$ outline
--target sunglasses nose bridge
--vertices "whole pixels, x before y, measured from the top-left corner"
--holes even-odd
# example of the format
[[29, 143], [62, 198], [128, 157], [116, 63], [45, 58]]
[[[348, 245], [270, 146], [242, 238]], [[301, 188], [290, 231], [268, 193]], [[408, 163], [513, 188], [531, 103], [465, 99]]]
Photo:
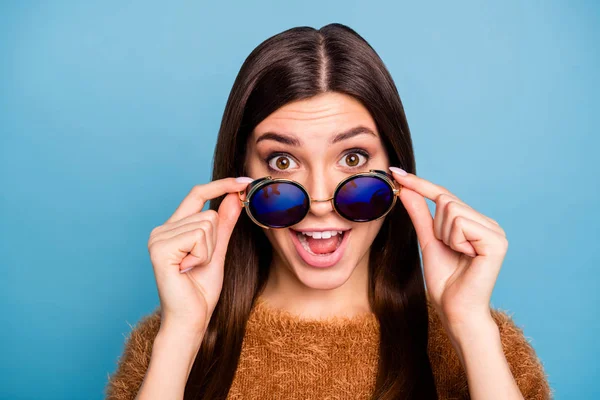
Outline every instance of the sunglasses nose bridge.
[[[311, 175], [305, 185], [306, 194], [308, 194], [312, 205], [311, 208], [318, 213], [324, 213], [333, 209], [333, 191], [338, 182], [336, 177], [325, 173]], [[331, 205], [328, 207], [327, 203]]]
[[333, 197], [328, 198], [324, 199], [315, 199], [311, 197], [310, 200], [310, 211], [312, 215], [319, 216], [323, 216], [333, 211], [334, 210], [333, 201]]
[[311, 202], [316, 202], [314, 203], [323, 202], [328, 202], [333, 200], [333, 197], [331, 197], [327, 199], [315, 199], [311, 198]]

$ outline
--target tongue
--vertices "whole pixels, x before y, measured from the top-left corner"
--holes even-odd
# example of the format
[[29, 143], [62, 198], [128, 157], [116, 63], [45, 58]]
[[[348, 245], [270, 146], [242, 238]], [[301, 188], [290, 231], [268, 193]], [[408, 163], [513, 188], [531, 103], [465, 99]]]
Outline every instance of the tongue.
[[339, 239], [337, 235], [327, 239], [315, 239], [311, 237], [307, 237], [308, 245], [312, 252], [316, 254], [322, 254], [334, 252], [338, 246]]

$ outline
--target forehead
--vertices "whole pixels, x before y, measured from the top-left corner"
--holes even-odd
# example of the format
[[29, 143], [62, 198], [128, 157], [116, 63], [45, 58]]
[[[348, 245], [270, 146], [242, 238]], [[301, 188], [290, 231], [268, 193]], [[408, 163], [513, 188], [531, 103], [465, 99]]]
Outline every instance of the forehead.
[[303, 138], [312, 139], [327, 138], [340, 132], [358, 126], [367, 127], [377, 134], [376, 125], [371, 115], [361, 102], [348, 95], [332, 92], [327, 92], [310, 98], [292, 102], [285, 105], [275, 111], [257, 125], [253, 132], [254, 138], [265, 132], [277, 132], [285, 134], [295, 134]]

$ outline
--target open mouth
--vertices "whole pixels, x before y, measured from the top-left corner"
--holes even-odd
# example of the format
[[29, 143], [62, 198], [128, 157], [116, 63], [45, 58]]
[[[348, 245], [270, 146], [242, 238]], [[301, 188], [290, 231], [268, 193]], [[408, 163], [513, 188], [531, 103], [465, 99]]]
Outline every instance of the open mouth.
[[350, 235], [350, 230], [340, 231], [326, 231], [302, 232], [294, 230], [290, 228], [292, 239], [298, 254], [306, 263], [314, 267], [328, 267], [334, 265], [341, 259]]
[[344, 231], [325, 231], [321, 232], [296, 232], [298, 238], [304, 249], [313, 255], [324, 255], [332, 253], [339, 247], [343, 239]]

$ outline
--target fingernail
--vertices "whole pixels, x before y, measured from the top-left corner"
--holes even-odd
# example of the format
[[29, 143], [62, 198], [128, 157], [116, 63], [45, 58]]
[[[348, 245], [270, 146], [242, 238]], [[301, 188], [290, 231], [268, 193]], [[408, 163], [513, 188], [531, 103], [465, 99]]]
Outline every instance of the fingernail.
[[237, 177], [236, 180], [236, 182], [241, 183], [250, 183], [254, 180], [252, 178], [248, 177]]
[[389, 168], [391, 171], [396, 173], [402, 176], [406, 176], [407, 174], [408, 173], [404, 170], [400, 168], [396, 167], [389, 167]]
[[195, 267], [193, 266], [191, 267], [190, 267], [186, 269], [180, 271], [181, 275], [182, 274], [189, 271]]

